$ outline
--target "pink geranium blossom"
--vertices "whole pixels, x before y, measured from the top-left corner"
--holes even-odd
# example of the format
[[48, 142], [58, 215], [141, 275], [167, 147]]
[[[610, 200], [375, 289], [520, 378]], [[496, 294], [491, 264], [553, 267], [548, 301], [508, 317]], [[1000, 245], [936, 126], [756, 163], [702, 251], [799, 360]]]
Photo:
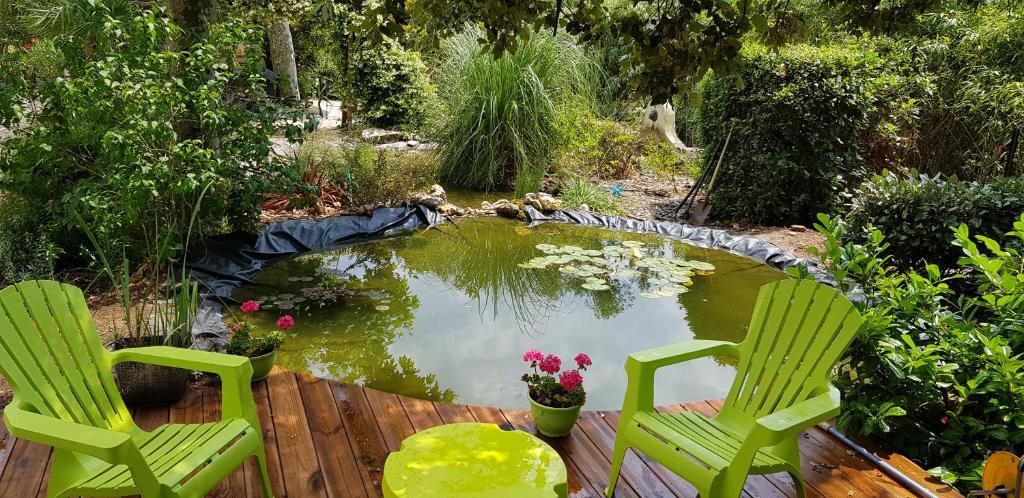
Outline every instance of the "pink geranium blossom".
[[584, 379], [578, 371], [574, 370], [567, 370], [569, 371], [562, 372], [559, 377], [559, 384], [568, 391], [576, 391], [582, 384]]
[[276, 325], [279, 330], [287, 330], [292, 328], [295, 324], [294, 318], [290, 315], [285, 315], [280, 317], [277, 321]]
[[541, 371], [550, 374], [555, 374], [560, 370], [561, 366], [561, 359], [557, 356], [553, 354], [549, 354], [540, 362], [539, 367]]
[[523, 361], [532, 363], [535, 362], [539, 362], [544, 359], [544, 355], [540, 350], [532, 349], [525, 352], [523, 356]]
[[258, 302], [251, 300], [243, 302], [240, 308], [242, 313], [250, 314], [260, 310], [260, 306]]
[[585, 367], [592, 365], [592, 360], [588, 355], [584, 353], [579, 353], [574, 359], [578, 367], [585, 370]]

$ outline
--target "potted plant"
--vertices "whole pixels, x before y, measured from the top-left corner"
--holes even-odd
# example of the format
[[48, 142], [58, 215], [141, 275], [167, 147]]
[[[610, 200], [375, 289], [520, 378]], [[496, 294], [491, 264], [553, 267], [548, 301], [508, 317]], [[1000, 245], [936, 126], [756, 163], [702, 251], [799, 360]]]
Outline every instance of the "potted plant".
[[582, 373], [593, 363], [588, 355], [581, 353], [574, 358], [577, 368], [560, 372], [562, 361], [557, 355], [545, 354], [538, 350], [529, 350], [523, 356], [523, 360], [531, 365], [533, 373], [524, 374], [522, 379], [528, 386], [528, 398], [531, 404], [531, 413], [538, 431], [545, 436], [554, 437], [562, 437], [570, 433], [578, 418], [580, 409], [586, 400]]
[[278, 349], [283, 342], [283, 336], [282, 331], [294, 327], [295, 322], [293, 316], [287, 315], [279, 317], [276, 324], [278, 329], [264, 336], [253, 336], [254, 326], [248, 322], [248, 315], [257, 312], [260, 307], [256, 301], [246, 301], [241, 306], [241, 312], [247, 316], [244, 322], [236, 322], [232, 327], [234, 333], [226, 349], [226, 353], [249, 357], [253, 370], [252, 381], [256, 382], [265, 379], [269, 374], [276, 361]]

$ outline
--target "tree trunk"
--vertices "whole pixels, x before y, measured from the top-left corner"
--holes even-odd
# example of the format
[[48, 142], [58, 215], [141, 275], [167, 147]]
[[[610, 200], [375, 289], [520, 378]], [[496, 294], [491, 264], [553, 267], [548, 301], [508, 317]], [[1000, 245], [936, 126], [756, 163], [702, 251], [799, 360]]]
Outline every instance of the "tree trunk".
[[187, 48], [199, 41], [206, 39], [209, 33], [209, 24], [217, 21], [217, 0], [168, 0], [168, 6], [171, 17], [174, 23], [184, 31], [179, 45], [181, 49]]
[[272, 22], [268, 28], [269, 46], [272, 67], [277, 75], [277, 79], [280, 97], [297, 100], [300, 98], [293, 42], [288, 21], [281, 20]]
[[694, 148], [686, 146], [677, 135], [675, 121], [675, 111], [670, 103], [663, 103], [649, 106], [644, 112], [644, 116], [642, 125], [644, 130], [652, 135], [659, 141], [671, 144], [680, 151], [689, 152], [695, 151]]

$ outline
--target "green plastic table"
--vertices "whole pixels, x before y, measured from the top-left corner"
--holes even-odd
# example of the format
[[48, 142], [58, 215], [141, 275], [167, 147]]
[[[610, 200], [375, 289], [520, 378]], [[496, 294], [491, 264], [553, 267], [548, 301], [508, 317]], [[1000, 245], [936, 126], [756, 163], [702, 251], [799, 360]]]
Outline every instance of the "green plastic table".
[[567, 474], [565, 465], [555, 450], [539, 439], [522, 431], [506, 431], [493, 424], [463, 423], [439, 426], [415, 434], [403, 440], [400, 451], [391, 454], [385, 464], [382, 488], [385, 498], [524, 498], [563, 498], [567, 496]]

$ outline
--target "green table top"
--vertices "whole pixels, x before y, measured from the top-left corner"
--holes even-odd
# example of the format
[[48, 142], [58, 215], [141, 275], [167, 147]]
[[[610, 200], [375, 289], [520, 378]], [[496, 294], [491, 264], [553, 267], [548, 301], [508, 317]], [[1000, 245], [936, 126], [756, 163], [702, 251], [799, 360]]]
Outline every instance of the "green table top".
[[400, 451], [391, 454], [386, 461], [382, 486], [385, 498], [466, 498], [475, 497], [502, 498], [561, 498], [567, 496], [566, 468], [556, 451], [539, 439], [522, 431], [505, 431], [493, 424], [463, 423], [439, 426], [415, 434], [403, 440]]

